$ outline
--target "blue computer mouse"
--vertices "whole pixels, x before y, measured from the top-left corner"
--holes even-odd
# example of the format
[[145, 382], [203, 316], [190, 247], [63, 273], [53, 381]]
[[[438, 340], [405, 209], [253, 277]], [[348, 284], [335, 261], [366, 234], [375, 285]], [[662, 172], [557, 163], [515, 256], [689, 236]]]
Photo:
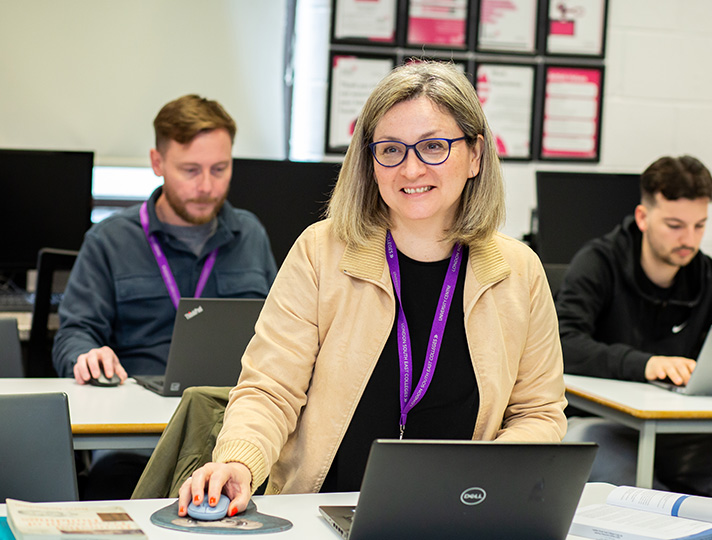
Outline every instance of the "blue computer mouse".
[[196, 520], [207, 521], [219, 520], [226, 516], [230, 502], [230, 500], [226, 495], [222, 494], [215, 507], [211, 507], [208, 503], [208, 497], [206, 493], [201, 504], [196, 506], [191, 502], [188, 507], [187, 510], [188, 515]]

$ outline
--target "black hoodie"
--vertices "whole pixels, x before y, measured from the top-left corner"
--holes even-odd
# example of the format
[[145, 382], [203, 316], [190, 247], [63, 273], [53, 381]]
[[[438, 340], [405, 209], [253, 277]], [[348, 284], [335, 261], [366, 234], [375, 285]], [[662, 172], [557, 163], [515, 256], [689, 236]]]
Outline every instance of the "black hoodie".
[[642, 235], [631, 215], [610, 233], [587, 243], [574, 257], [556, 297], [556, 303], [566, 373], [645, 382], [645, 365], [652, 355], [678, 356], [696, 358], [712, 322], [712, 259], [699, 252], [688, 265], [679, 270], [671, 287], [666, 289], [658, 287], [647, 278], [640, 265]]

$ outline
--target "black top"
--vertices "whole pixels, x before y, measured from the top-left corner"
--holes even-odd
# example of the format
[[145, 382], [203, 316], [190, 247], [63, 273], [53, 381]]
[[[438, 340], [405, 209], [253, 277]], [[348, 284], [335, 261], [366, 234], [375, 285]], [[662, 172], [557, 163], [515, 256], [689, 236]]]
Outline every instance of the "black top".
[[590, 241], [574, 256], [556, 298], [565, 373], [645, 382], [645, 365], [652, 355], [682, 356], [696, 359], [712, 321], [712, 260], [700, 251], [687, 266], [680, 268], [671, 287], [659, 288], [647, 278], [640, 264], [642, 235], [632, 216], [627, 216], [621, 225], [605, 236]]
[[[404, 439], [472, 439], [479, 402], [479, 397], [465, 333], [463, 306], [463, 287], [468, 255], [465, 249], [434, 375], [430, 385], [424, 396], [408, 415]], [[400, 374], [396, 335], [397, 315], [392, 331], [364, 392], [322, 487], [322, 492], [359, 491], [371, 443], [375, 438], [398, 438], [400, 413], [399, 396]], [[401, 292], [413, 350], [413, 374], [412, 391], [417, 385], [425, 362], [426, 350], [438, 302], [450, 259], [428, 263], [415, 261], [398, 252], [402, 286]]]

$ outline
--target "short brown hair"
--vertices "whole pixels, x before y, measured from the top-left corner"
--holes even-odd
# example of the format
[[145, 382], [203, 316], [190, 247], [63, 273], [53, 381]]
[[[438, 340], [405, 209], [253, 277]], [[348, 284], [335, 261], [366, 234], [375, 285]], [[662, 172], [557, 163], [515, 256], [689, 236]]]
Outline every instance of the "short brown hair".
[[649, 166], [641, 175], [640, 185], [641, 195], [641, 202], [647, 205], [655, 205], [655, 194], [659, 193], [668, 200], [676, 200], [682, 198], [693, 200], [701, 197], [712, 198], [712, 176], [707, 168], [697, 159], [688, 155], [678, 157], [661, 157]]
[[154, 124], [156, 143], [156, 149], [162, 153], [169, 141], [173, 140], [181, 144], [187, 144], [200, 133], [217, 129], [226, 129], [233, 143], [237, 131], [235, 122], [217, 101], [206, 99], [194, 94], [188, 94], [165, 104], [154, 120]]
[[376, 183], [372, 152], [368, 146], [373, 140], [373, 134], [379, 121], [396, 104], [424, 96], [455, 120], [471, 146], [477, 144], [479, 137], [483, 137], [483, 148], [478, 175], [467, 182], [461, 196], [454, 224], [446, 234], [446, 240], [470, 244], [487, 241], [503, 221], [505, 214], [504, 184], [494, 139], [474, 88], [469, 79], [452, 64], [433, 61], [418, 61], [398, 67], [381, 81], [368, 98], [360, 114], [327, 210], [328, 217], [332, 218], [335, 234], [346, 243], [360, 245], [378, 230], [389, 226], [389, 209], [381, 197]]

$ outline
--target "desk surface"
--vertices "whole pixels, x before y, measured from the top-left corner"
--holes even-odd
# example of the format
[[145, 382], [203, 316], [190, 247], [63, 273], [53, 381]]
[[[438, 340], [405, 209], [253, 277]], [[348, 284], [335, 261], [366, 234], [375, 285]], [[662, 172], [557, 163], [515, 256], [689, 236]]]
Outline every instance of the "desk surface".
[[[64, 378], [19, 378], [17, 379], [0, 379], [0, 394], [16, 394], [58, 392], [65, 392], [68, 396], [72, 431], [77, 449], [113, 448], [126, 447], [145, 448], [154, 446], [180, 401], [180, 397], [162, 397], [142, 387], [131, 378], [121, 385], [108, 388], [77, 384], [74, 379]], [[140, 436], [148, 435], [153, 437], [142, 442], [129, 442], [128, 436]], [[106, 444], [97, 444], [97, 437], [102, 439]], [[109, 437], [114, 437], [114, 442], [108, 443]], [[89, 443], [90, 437], [94, 437], [93, 442]], [[116, 440], [124, 441], [117, 445]]]
[[564, 376], [567, 392], [641, 419], [712, 419], [712, 397], [706, 396], [688, 396], [669, 391], [650, 384], [592, 377], [587, 377], [568, 374]]
[[[341, 537], [321, 518], [318, 508], [321, 505], [355, 505], [358, 499], [358, 493], [336, 493], [328, 494], [284, 495], [258, 496], [253, 499], [260, 512], [286, 518], [294, 524], [290, 530], [263, 537], [278, 540], [302, 539], [319, 540], [336, 540]], [[147, 499], [143, 500], [118, 501], [144, 531], [150, 539], [167, 538], [185, 539], [189, 537], [183, 532], [164, 529], [151, 524], [150, 517], [153, 512], [173, 502], [176, 499]], [[603, 502], [608, 493], [613, 487], [609, 484], [593, 484], [586, 484], [580, 503], [582, 505]], [[216, 535], [190, 533], [190, 540], [216, 540]], [[65, 504], [106, 506], [113, 503], [105, 501], [60, 503]], [[3, 503], [0, 507], [0, 515], [7, 515], [5, 506]], [[568, 535], [568, 540], [576, 540], [578, 536]]]

